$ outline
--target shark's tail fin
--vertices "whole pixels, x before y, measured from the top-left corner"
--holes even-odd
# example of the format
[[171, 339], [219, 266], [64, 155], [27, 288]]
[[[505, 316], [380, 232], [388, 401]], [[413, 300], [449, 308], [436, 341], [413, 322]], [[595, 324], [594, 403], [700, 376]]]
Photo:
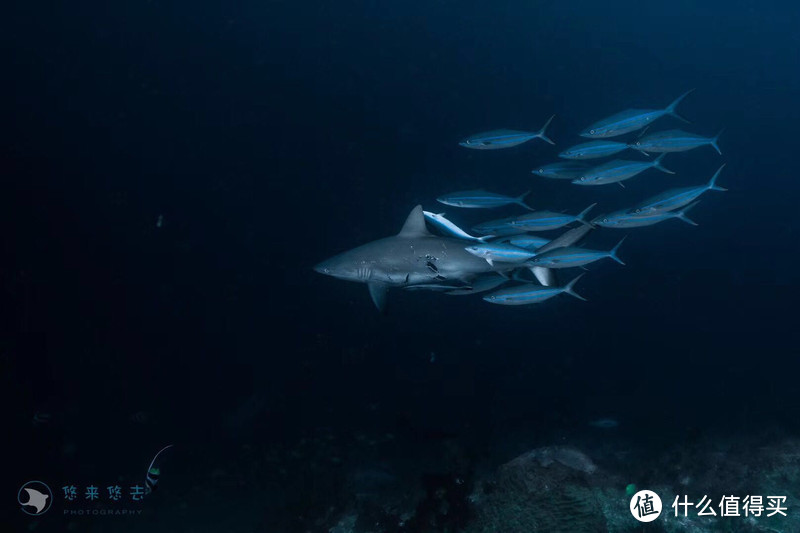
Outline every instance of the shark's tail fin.
[[725, 130], [723, 129], [719, 131], [717, 135], [711, 139], [710, 144], [718, 153], [718, 154], [722, 155], [722, 153], [718, 145], [718, 140], [721, 135]]
[[686, 216], [686, 213], [694, 207], [700, 202], [696, 201], [691, 203], [685, 207], [681, 210], [677, 212], [676, 217], [684, 222], [693, 226], [698, 226], [698, 224]]
[[661, 163], [663, 159], [667, 154], [666, 153], [662, 153], [657, 159], [655, 159], [653, 163], [653, 167], [659, 170], [668, 174], [675, 174], [675, 172], [668, 169], [662, 166]]
[[585, 220], [585, 217], [589, 212], [592, 209], [597, 205], [597, 203], [593, 203], [581, 212], [576, 218], [576, 220], [586, 225], [593, 226], [591, 222]]
[[515, 199], [517, 204], [531, 211], [535, 211], [535, 209], [530, 206], [525, 202], [525, 198], [530, 195], [531, 191], [529, 190], [519, 196]]
[[727, 191], [729, 189], [716, 185], [716, 181], [722, 170], [726, 166], [723, 163], [716, 172], [709, 182], [707, 186], [707, 190], [711, 190], [723, 192]]
[[691, 122], [681, 116], [676, 112], [676, 108], [685, 97], [696, 89], [691, 89], [686, 92], [673, 101], [669, 106], [665, 109], [666, 113], [686, 123], [690, 123]]
[[617, 254], [620, 247], [627, 237], [628, 236], [624, 236], [609, 252], [609, 257], [624, 266], [626, 264], [619, 258]]
[[556, 144], [546, 134], [546, 130], [552, 121], [555, 116], [556, 115], [552, 115], [547, 121], [541, 129], [537, 132], [536, 137], [541, 139], [552, 145]]
[[569, 282], [564, 288], [564, 292], [574, 297], [583, 301], [587, 301], [587, 299], [583, 297], [576, 293], [573, 289], [578, 280], [582, 278], [586, 273], [582, 273]]

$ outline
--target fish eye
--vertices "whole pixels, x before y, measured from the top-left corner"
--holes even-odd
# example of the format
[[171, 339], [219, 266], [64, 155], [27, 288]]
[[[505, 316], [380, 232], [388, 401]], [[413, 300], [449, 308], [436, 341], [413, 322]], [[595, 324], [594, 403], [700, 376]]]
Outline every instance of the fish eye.
[[542, 167], [541, 169], [540, 167], [539, 172], [542, 173], [544, 172]]
[[585, 176], [581, 176], [580, 181], [585, 181], [586, 179], [586, 177]]
[[590, 134], [595, 134], [595, 130], [593, 129], [591, 129], [590, 132]]
[[604, 218], [603, 221], [605, 223], [606, 223], [610, 220], [608, 218]]
[[635, 213], [637, 213], [637, 214], [641, 212], [641, 209], [637, 208], [636, 210], [635, 208]]
[[642, 142], [638, 141], [634, 144], [636, 144], [636, 146], [640, 146], [642, 144], [640, 143]]

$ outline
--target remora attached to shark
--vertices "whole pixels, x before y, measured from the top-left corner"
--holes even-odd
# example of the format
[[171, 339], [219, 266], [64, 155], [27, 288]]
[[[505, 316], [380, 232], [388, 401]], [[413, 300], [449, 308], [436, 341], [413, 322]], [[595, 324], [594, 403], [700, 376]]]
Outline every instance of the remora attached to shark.
[[317, 272], [344, 280], [366, 283], [373, 301], [380, 311], [384, 309], [387, 291], [391, 287], [405, 287], [415, 285], [457, 281], [467, 282], [478, 275], [489, 272], [500, 272], [511, 269], [515, 265], [491, 265], [485, 260], [466, 251], [464, 240], [433, 235], [427, 230], [422, 207], [418, 205], [411, 212], [401, 230], [397, 235], [372, 242], [342, 253], [318, 264], [313, 269]]

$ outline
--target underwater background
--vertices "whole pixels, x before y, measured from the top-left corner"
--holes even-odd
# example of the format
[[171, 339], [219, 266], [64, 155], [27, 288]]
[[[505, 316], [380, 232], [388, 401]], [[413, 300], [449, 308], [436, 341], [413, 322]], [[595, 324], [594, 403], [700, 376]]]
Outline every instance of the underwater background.
[[[496, 514], [492, 526], [481, 504], [500, 467], [529, 450], [568, 445], [593, 459], [605, 494], [627, 512], [626, 485], [666, 487], [665, 510], [675, 494], [718, 496], [763, 485], [790, 497], [788, 518], [761, 522], [775, 531], [800, 531], [800, 497], [798, 272], [797, 130], [800, 123], [800, 6], [789, 1], [551, 2], [420, 2], [17, 2], [7, 5], [0, 26], [3, 60], [0, 218], [2, 222], [0, 385], [5, 416], [4, 531], [185, 531], [189, 532], [550, 531], [641, 531], [635, 520], [597, 523], [600, 510], [584, 524], [524, 526]], [[669, 187], [705, 183], [722, 162], [725, 193], [707, 193], [691, 214], [697, 228], [675, 221], [629, 231], [596, 230], [592, 247], [607, 250], [625, 233], [624, 267], [609, 261], [592, 266], [579, 287], [587, 303], [563, 296], [540, 305], [515, 308], [490, 305], [478, 298], [392, 290], [386, 315], [376, 312], [364, 286], [318, 275], [311, 267], [338, 252], [396, 233], [415, 204], [440, 213], [435, 198], [454, 189], [487, 188], [516, 196], [529, 189], [533, 206], [576, 213], [596, 201], [598, 213], [623, 208]], [[579, 139], [585, 125], [628, 107], [661, 107], [694, 87], [679, 109], [692, 126], [664, 117], [662, 125], [720, 137], [721, 156], [708, 147], [666, 158], [676, 177], [651, 171], [622, 187], [584, 188], [536, 177], [530, 171]], [[158, 492], [135, 504], [140, 516], [68, 516], [61, 486], [144, 482], [148, 461], [166, 444]], [[472, 133], [499, 128], [538, 129], [552, 113], [555, 147], [536, 141], [494, 152], [464, 150], [457, 142]], [[23, 514], [13, 497], [23, 482], [45, 480], [54, 491], [53, 510], [39, 518]], [[718, 531], [719, 522], [668, 523], [661, 518], [644, 531]], [[445, 209], [468, 225], [513, 213], [511, 209], [482, 214]], [[761, 531], [758, 524], [730, 519], [727, 531]], [[593, 427], [606, 418], [619, 427]]]

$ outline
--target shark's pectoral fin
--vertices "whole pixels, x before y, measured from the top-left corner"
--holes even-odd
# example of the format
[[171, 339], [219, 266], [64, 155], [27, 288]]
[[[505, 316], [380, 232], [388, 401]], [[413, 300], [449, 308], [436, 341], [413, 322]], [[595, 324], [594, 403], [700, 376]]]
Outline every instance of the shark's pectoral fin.
[[369, 292], [373, 302], [380, 312], [384, 312], [386, 304], [388, 289], [388, 285], [380, 282], [369, 282], [368, 285]]
[[557, 285], [557, 281], [555, 277], [555, 274], [552, 269], [545, 268], [543, 267], [535, 266], [530, 268], [531, 272], [540, 283], [544, 286], [548, 287]]

